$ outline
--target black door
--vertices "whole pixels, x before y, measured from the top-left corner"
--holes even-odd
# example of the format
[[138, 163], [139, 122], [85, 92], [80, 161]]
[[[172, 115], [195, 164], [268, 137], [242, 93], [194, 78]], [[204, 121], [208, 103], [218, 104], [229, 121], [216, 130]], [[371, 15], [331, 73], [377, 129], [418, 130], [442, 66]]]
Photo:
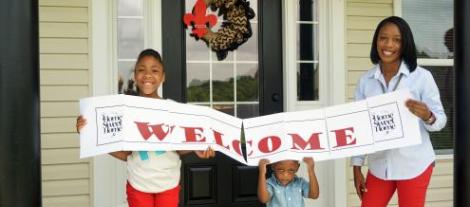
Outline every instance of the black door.
[[[191, 9], [196, 0], [162, 0], [163, 56], [166, 72], [166, 81], [163, 87], [163, 95], [168, 98], [182, 102], [208, 106], [232, 115], [243, 118], [269, 114], [283, 111], [282, 36], [282, 0], [250, 0], [251, 7], [255, 10], [256, 17], [251, 21], [253, 36], [235, 51], [228, 54], [227, 58], [218, 62], [215, 53], [211, 52], [202, 41], [196, 41], [183, 26], [183, 15]], [[183, 158], [182, 177], [182, 190], [180, 198], [180, 206], [205, 206], [209, 207], [252, 206], [264, 206], [257, 201], [257, 186], [258, 172], [257, 167], [248, 167], [217, 152], [216, 158], [208, 160], [201, 160], [192, 155]]]

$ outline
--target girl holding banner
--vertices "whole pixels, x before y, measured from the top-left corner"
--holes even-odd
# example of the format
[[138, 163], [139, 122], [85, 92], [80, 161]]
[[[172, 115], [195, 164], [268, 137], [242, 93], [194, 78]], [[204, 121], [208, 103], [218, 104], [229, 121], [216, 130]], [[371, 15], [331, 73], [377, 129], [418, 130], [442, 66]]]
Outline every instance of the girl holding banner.
[[[430, 72], [423, 68], [417, 66], [416, 48], [411, 30], [408, 24], [401, 17], [391, 16], [381, 21], [376, 28], [369, 57], [375, 66], [360, 78], [356, 91], [356, 100], [361, 100], [373, 96], [394, 91], [401, 88], [409, 88], [416, 100], [407, 100], [406, 105], [411, 112], [421, 119], [420, 128], [422, 143], [418, 145], [382, 151], [367, 155], [353, 157], [351, 161], [353, 168], [355, 188], [363, 207], [385, 207], [396, 190], [397, 191], [399, 206], [407, 206], [420, 207], [424, 206], [426, 193], [434, 165], [435, 156], [428, 131], [440, 131], [445, 125], [447, 119], [440, 98], [439, 90]], [[367, 156], [369, 170], [365, 181], [361, 168]]]
[[[192, 151], [155, 151], [151, 152], [143, 151], [120, 151], [109, 153], [120, 160], [127, 161], [128, 179], [126, 190], [129, 207], [150, 206], [148, 207], [158, 206], [177, 207], [179, 200], [179, 191], [180, 171], [181, 163], [180, 156]], [[161, 57], [159, 53], [152, 49], [146, 49], [139, 54], [134, 71], [134, 78], [137, 89], [137, 95], [150, 98], [161, 98], [158, 94], [158, 89], [165, 79], [165, 73]], [[205, 151], [194, 151], [198, 157], [206, 159], [215, 156], [215, 152], [210, 148]], [[78, 132], [86, 125], [86, 119], [80, 115], [77, 119], [76, 127]]]

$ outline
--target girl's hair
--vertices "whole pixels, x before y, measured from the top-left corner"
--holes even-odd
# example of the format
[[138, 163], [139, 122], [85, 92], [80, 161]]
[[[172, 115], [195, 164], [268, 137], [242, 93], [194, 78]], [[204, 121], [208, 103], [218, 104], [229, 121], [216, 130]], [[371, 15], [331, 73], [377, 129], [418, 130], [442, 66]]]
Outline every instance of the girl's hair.
[[417, 61], [416, 48], [413, 36], [411, 29], [408, 24], [405, 20], [399, 17], [395, 16], [391, 16], [386, 18], [379, 23], [375, 31], [371, 47], [370, 56], [372, 63], [377, 64], [380, 62], [380, 58], [378, 54], [377, 47], [377, 43], [378, 35], [380, 31], [384, 26], [388, 24], [392, 24], [396, 25], [399, 29], [401, 36], [401, 57], [405, 63], [408, 67], [410, 72], [412, 72], [416, 69], [417, 65]]
[[149, 56], [153, 57], [159, 62], [163, 65], [163, 62], [160, 53], [153, 49], [148, 48], [150, 49], [146, 49], [142, 51], [141, 51], [138, 57], [135, 65], [137, 66], [141, 59], [147, 56]]

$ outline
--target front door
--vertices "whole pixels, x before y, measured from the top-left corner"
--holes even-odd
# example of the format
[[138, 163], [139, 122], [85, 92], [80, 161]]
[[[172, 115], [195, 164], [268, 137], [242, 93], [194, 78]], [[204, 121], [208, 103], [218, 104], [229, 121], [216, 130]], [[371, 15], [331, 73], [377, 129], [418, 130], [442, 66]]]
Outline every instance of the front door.
[[[256, 16], [250, 21], [253, 33], [252, 37], [235, 51], [229, 53], [224, 60], [218, 61], [215, 53], [210, 50], [202, 40], [197, 40], [189, 36], [189, 32], [183, 25], [183, 15], [190, 12], [196, 0], [162, 0], [162, 11], [163, 55], [166, 71], [166, 80], [163, 90], [164, 97], [183, 102], [211, 107], [237, 117], [245, 118], [274, 113], [283, 112], [282, 33], [282, 5], [281, 0], [250, 0], [250, 6], [254, 9]], [[225, 207], [236, 206], [263, 206], [257, 199], [257, 184], [258, 174], [257, 167], [248, 167], [219, 153], [215, 158], [208, 160], [201, 160], [192, 155], [183, 158], [182, 177], [182, 190], [180, 198], [180, 206], [221, 206]], [[219, 16], [218, 23], [218, 28], [223, 19]]]

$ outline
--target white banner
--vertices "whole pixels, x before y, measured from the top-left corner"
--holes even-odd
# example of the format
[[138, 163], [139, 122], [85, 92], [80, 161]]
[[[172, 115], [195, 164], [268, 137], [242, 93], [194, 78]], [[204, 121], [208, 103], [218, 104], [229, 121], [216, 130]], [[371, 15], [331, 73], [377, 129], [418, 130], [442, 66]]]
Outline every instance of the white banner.
[[[312, 157], [317, 161], [370, 153], [377, 151], [413, 145], [421, 143], [418, 118], [409, 112], [405, 105], [406, 100], [412, 98], [407, 89], [374, 97], [366, 100], [314, 110], [280, 113], [243, 120], [206, 107], [179, 103], [171, 101], [123, 95], [115, 95], [85, 98], [80, 100], [80, 112], [87, 120], [87, 124], [80, 132], [81, 158], [122, 150], [138, 151], [177, 150], [204, 150], [210, 147], [242, 163], [253, 166], [258, 165], [259, 159], [265, 158], [273, 162], [286, 159], [300, 160], [304, 157]], [[247, 160], [244, 159], [241, 147], [243, 132], [245, 139]]]

